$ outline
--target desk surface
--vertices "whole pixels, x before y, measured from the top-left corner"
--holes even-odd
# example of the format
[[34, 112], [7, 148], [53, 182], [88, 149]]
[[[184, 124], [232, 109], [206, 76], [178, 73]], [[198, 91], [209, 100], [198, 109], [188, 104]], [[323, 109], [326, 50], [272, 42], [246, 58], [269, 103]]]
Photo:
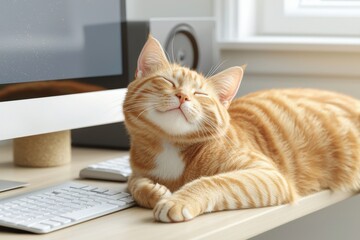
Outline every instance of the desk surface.
[[[169, 224], [154, 222], [151, 210], [135, 207], [95, 219], [45, 235], [38, 235], [0, 227], [0, 239], [12, 240], [17, 239], [25, 240], [32, 239], [50, 239], [54, 240], [73, 239], [81, 240], [102, 239], [216, 239], [244, 239], [252, 237], [278, 226], [335, 203], [351, 197], [353, 193], [332, 193], [328, 191], [324, 191], [301, 199], [295, 204], [264, 208], [220, 212], [208, 214], [198, 217], [191, 221], [183, 223]], [[27, 168], [17, 167], [12, 164], [11, 145], [2, 145], [0, 149], [0, 179], [30, 182], [30, 187], [0, 193], [0, 199], [25, 192], [61, 183], [66, 181], [73, 180], [101, 187], [111, 187], [125, 190], [126, 184], [102, 181], [84, 180], [78, 179], [79, 170], [90, 164], [127, 154], [128, 152], [113, 150], [74, 148], [72, 154], [73, 158], [71, 164], [59, 167], [49, 168]]]

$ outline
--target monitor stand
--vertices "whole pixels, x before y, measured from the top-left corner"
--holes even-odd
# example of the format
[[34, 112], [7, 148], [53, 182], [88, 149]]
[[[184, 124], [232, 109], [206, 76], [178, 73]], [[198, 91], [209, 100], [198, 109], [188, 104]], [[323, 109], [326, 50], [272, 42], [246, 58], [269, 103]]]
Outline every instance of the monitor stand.
[[70, 163], [71, 159], [71, 143], [70, 130], [65, 131], [43, 134], [33, 136], [25, 137], [14, 139], [13, 146], [13, 151], [14, 161], [15, 165], [26, 167], [51, 167], [58, 166]]

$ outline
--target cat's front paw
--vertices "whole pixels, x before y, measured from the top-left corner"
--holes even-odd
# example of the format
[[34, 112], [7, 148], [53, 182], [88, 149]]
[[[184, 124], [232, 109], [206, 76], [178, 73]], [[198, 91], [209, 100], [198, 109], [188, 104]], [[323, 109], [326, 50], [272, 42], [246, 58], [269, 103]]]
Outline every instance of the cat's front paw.
[[153, 211], [155, 220], [162, 222], [182, 222], [187, 221], [192, 219], [200, 214], [200, 208], [196, 205], [198, 204], [191, 204], [191, 202], [187, 202], [173, 198], [169, 197], [171, 198], [165, 198], [159, 201], [156, 205]]
[[157, 183], [155, 185], [150, 179], [144, 178], [137, 178], [133, 179], [130, 179], [129, 184], [129, 189], [135, 200], [140, 206], [153, 209], [158, 202], [159, 202], [161, 198], [171, 196], [171, 193], [168, 188], [164, 186]]

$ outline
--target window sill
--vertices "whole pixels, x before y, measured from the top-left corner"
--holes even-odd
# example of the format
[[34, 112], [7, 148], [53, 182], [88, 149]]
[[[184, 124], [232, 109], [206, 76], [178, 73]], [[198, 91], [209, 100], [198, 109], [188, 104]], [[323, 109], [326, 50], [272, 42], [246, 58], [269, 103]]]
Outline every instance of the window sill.
[[248, 64], [247, 73], [251, 75], [274, 76], [285, 76], [289, 77], [308, 76], [326, 79], [331, 78], [342, 79], [347, 78], [360, 79], [360, 70], [359, 66], [360, 58], [360, 38], [333, 38], [293, 37], [251, 37], [245, 38], [238, 41], [223, 41], [218, 44], [221, 50], [221, 58], [226, 60], [226, 66], [233, 66], [246, 63]]
[[254, 37], [249, 37], [241, 39], [234, 41], [220, 41], [219, 46], [221, 50], [240, 50], [249, 51], [247, 50], [256, 51], [294, 51], [317, 52], [342, 52], [344, 53], [349, 52], [353, 53], [356, 52], [360, 52], [360, 38], [351, 38], [329, 37], [310, 37], [272, 36], [258, 36]]

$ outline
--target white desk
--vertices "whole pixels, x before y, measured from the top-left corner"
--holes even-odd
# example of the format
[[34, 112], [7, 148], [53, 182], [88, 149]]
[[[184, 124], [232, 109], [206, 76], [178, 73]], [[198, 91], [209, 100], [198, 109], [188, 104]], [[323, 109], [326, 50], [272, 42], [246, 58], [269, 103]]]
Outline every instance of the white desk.
[[[109, 240], [114, 239], [214, 239], [244, 239], [252, 237], [278, 226], [348, 198], [354, 194], [348, 193], [331, 193], [327, 190], [302, 199], [292, 206], [287, 205], [267, 208], [230, 211], [207, 214], [185, 223], [167, 224], [154, 222], [151, 210], [136, 207], [115, 213], [51, 233], [43, 235], [38, 235], [0, 227], [0, 239], [9, 240], [49, 239], [56, 240], [73, 239], [80, 240], [105, 239]], [[73, 180], [91, 184], [96, 186], [126, 188], [126, 184], [101, 181], [79, 180], [78, 176], [79, 170], [90, 164], [127, 154], [128, 152], [113, 150], [74, 148], [72, 163], [65, 166], [50, 168], [25, 168], [13, 166], [12, 160], [11, 145], [0, 146], [0, 178], [4, 179], [29, 182], [31, 185], [25, 188], [0, 193], [0, 198], [3, 198], [35, 189]]]

